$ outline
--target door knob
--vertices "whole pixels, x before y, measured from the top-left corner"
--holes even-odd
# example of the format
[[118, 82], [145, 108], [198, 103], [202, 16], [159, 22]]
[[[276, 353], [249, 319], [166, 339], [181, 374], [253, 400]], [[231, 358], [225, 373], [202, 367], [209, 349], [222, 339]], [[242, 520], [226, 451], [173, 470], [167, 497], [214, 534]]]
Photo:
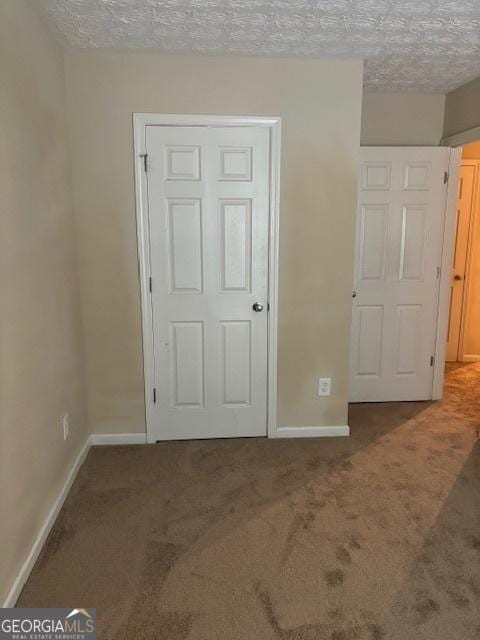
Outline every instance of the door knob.
[[352, 291], [352, 298], [355, 298], [357, 296], [357, 292], [355, 291], [356, 290]]
[[252, 307], [255, 312], [260, 312], [263, 310], [263, 306], [261, 303], [257, 302], [255, 302]]
[[454, 279], [454, 280], [459, 281], [463, 280], [463, 276], [462, 276], [459, 274], [455, 274]]

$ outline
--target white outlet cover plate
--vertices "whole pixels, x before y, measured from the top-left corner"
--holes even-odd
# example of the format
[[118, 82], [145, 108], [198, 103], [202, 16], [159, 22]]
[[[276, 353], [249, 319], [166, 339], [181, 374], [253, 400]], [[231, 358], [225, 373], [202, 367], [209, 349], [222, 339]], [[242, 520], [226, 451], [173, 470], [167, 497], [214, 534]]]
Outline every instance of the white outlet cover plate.
[[319, 378], [318, 385], [318, 395], [321, 396], [329, 396], [331, 393], [331, 378]]
[[65, 414], [63, 417], [63, 430], [64, 440], [68, 439], [69, 431], [68, 414]]

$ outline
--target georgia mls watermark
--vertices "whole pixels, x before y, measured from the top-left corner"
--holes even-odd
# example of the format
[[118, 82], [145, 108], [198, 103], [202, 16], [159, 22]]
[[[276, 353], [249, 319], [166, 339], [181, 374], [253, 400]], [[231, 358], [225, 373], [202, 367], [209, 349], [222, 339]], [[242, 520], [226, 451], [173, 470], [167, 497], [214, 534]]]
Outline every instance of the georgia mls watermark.
[[96, 640], [96, 609], [34, 608], [9, 608], [0, 610], [0, 640]]

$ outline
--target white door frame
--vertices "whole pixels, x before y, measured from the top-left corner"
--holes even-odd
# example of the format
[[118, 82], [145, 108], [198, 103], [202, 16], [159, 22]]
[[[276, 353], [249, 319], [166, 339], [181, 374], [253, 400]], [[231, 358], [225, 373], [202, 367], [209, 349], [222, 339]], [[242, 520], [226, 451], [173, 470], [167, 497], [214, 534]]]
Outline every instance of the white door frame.
[[455, 230], [456, 204], [458, 192], [458, 185], [461, 157], [461, 148], [451, 148], [448, 165], [448, 182], [445, 200], [444, 233], [442, 250], [437, 319], [437, 325], [434, 361], [432, 396], [433, 400], [441, 399], [443, 395], [446, 345], [447, 339], [449, 311], [453, 242]]
[[153, 314], [150, 291], [150, 246], [146, 166], [148, 170], [148, 159], [146, 155], [146, 126], [156, 126], [259, 127], [270, 129], [269, 242], [268, 305], [267, 384], [267, 437], [272, 438], [277, 437], [277, 337], [278, 315], [278, 262], [279, 228], [280, 174], [281, 117], [251, 117], [231, 116], [134, 113], [133, 118], [135, 189], [137, 236], [142, 318], [142, 329], [147, 442], [151, 443], [156, 442], [153, 425], [154, 421], [153, 390], [162, 381], [155, 381], [155, 374], [153, 340]]

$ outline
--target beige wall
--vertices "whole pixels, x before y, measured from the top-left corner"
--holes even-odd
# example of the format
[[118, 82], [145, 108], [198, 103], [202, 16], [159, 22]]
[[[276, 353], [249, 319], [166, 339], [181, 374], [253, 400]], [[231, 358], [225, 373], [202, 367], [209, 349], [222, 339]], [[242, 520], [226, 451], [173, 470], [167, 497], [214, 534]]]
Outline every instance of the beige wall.
[[471, 82], [462, 86], [447, 94], [446, 98], [444, 128], [444, 136], [453, 135], [480, 125], [480, 77]]
[[[278, 398], [279, 424], [291, 426], [347, 424], [347, 389], [357, 163], [360, 129], [362, 82], [362, 62], [355, 61], [234, 58], [88, 51], [68, 53], [66, 61], [69, 115], [86, 345], [89, 410], [93, 432], [136, 432], [145, 430], [139, 290], [135, 222], [132, 141], [132, 112], [262, 115], [281, 115], [283, 132], [280, 241], [279, 366]], [[330, 399], [316, 396], [317, 376], [332, 376], [334, 390]]]
[[445, 101], [445, 96], [438, 94], [399, 94], [365, 93], [363, 99], [361, 141], [361, 145], [382, 146], [411, 145], [409, 146], [437, 146], [442, 139]]
[[[84, 390], [84, 373], [73, 212], [67, 154], [63, 55], [32, 8], [23, 0], [5, 0], [0, 3], [0, 75], [2, 82], [1, 110], [0, 203], [1, 226], [0, 235], [1, 318], [0, 391], [0, 604], [4, 601], [86, 438], [87, 426]], [[70, 438], [64, 443], [61, 420], [67, 410], [70, 417]]]

